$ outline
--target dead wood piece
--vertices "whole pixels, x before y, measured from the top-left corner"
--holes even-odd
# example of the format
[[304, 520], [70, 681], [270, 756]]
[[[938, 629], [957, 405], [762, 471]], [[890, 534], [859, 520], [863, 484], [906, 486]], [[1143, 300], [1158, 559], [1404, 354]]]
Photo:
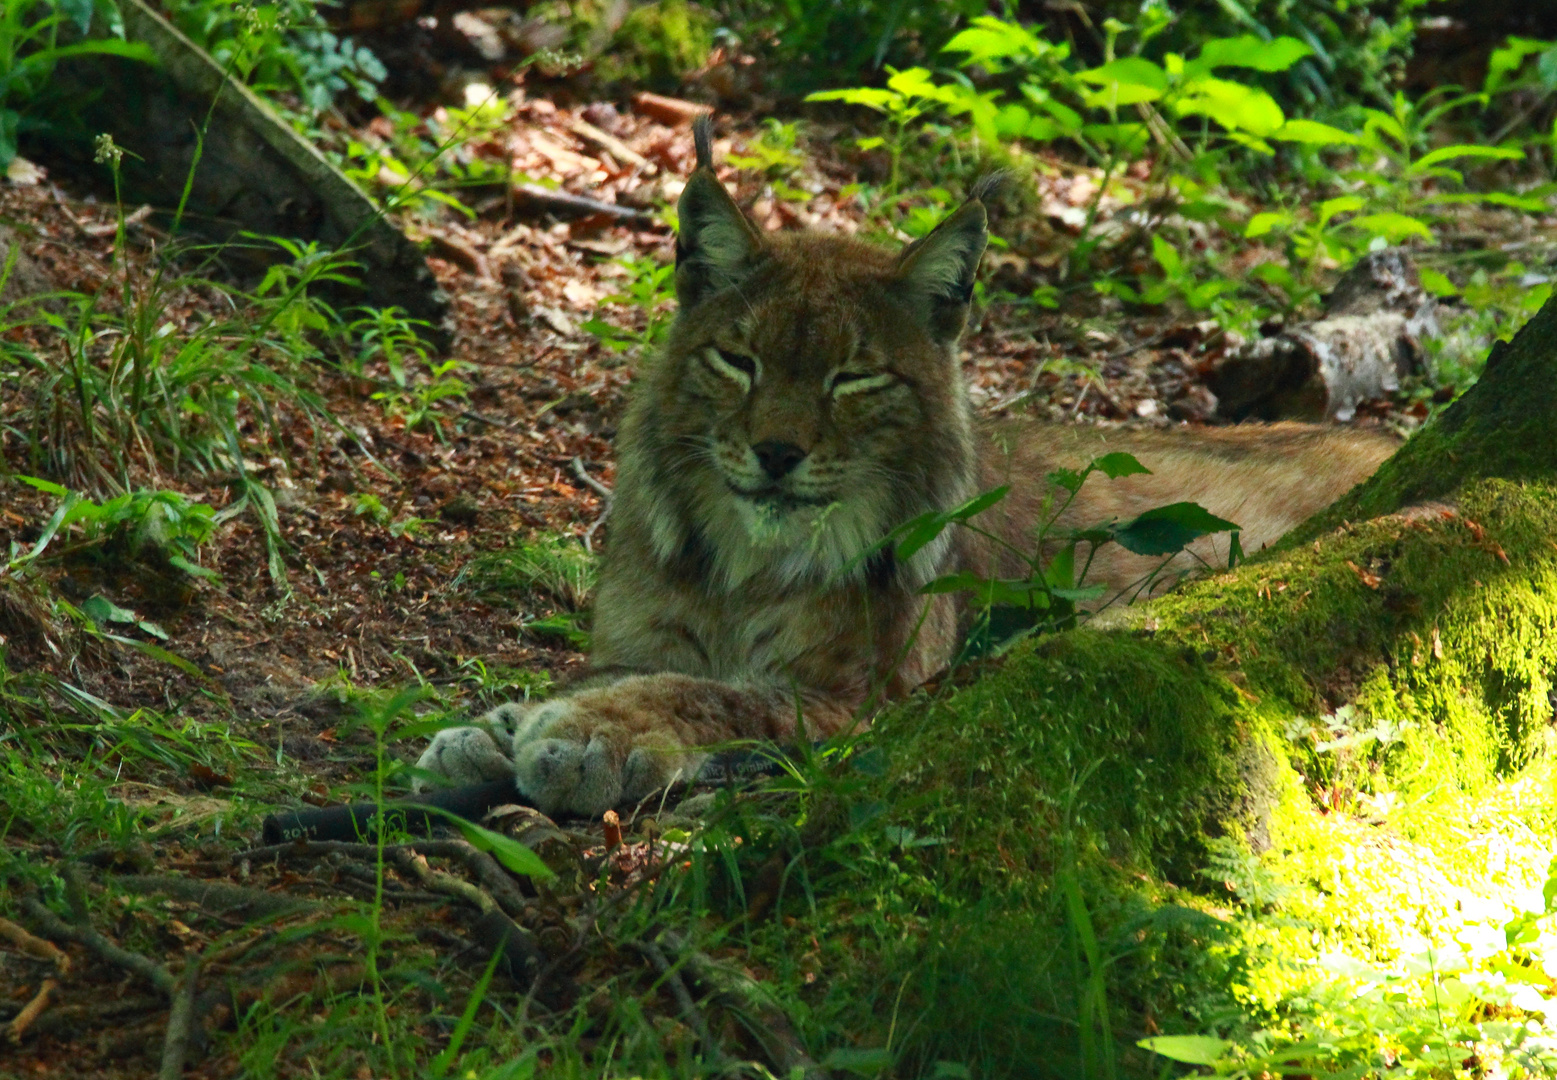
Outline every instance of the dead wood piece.
[[23, 900], [23, 908], [41, 927], [45, 935], [56, 941], [70, 941], [86, 946], [108, 962], [140, 976], [152, 984], [160, 992], [171, 998], [178, 982], [165, 967], [145, 957], [122, 948], [88, 926], [72, 926], [67, 924], [52, 911], [36, 899], [29, 897]]
[[434, 254], [458, 266], [469, 273], [481, 279], [491, 279], [487, 259], [471, 245], [462, 240], [442, 232], [432, 232], [427, 235]]
[[13, 1044], [19, 1044], [23, 1036], [48, 1007], [52, 994], [58, 989], [59, 983], [55, 978], [46, 978], [42, 982], [38, 991], [28, 1003], [5, 1025], [6, 1037]]
[[167, 1025], [158, 1080], [178, 1080], [182, 1075], [193, 1032], [198, 1023], [197, 1012], [195, 1008], [199, 969], [198, 958], [191, 953], [187, 959], [178, 990], [174, 998]]
[[698, 117], [713, 113], [713, 107], [688, 101], [647, 92], [640, 92], [631, 99], [635, 110], [649, 118], [674, 127], [691, 125]]
[[19, 925], [7, 919], [0, 918], [0, 936], [28, 955], [35, 958], [52, 962], [60, 975], [68, 975], [70, 968], [70, 957], [47, 940], [35, 936]]
[[1350, 421], [1358, 404], [1398, 390], [1401, 378], [1420, 367], [1423, 340], [1438, 333], [1434, 301], [1420, 286], [1415, 269], [1401, 252], [1390, 250], [1369, 254], [1342, 278], [1326, 301], [1325, 317], [1246, 345], [1221, 360], [1208, 382], [1222, 417]]
[[559, 190], [550, 190], [533, 184], [519, 184], [514, 187], [515, 212], [548, 213], [569, 217], [581, 217], [600, 214], [616, 218], [626, 223], [648, 225], [655, 221], [652, 216], [638, 209], [613, 203], [609, 203]]
[[160, 875], [130, 874], [111, 878], [112, 883], [129, 892], [140, 894], [157, 893], [194, 904], [206, 910], [222, 914], [239, 913], [255, 917], [282, 916], [316, 909], [316, 904], [296, 897], [280, 896], [261, 890], [220, 882]]
[[568, 129], [576, 135], [608, 153], [619, 162], [625, 165], [642, 167], [648, 164], [648, 160], [619, 139], [600, 129], [581, 118], [574, 118], [567, 123]]

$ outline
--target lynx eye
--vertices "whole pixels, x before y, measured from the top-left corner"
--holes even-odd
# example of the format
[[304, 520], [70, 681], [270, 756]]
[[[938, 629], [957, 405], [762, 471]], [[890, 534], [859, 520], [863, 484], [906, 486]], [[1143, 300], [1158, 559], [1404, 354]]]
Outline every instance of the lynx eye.
[[829, 390], [836, 397], [852, 394], [865, 393], [883, 389], [892, 385], [898, 380], [891, 372], [861, 372], [841, 371], [833, 374], [829, 380]]
[[757, 361], [750, 356], [708, 346], [704, 351], [704, 358], [709, 367], [717, 373], [738, 383], [744, 389], [749, 389], [756, 378], [758, 369]]

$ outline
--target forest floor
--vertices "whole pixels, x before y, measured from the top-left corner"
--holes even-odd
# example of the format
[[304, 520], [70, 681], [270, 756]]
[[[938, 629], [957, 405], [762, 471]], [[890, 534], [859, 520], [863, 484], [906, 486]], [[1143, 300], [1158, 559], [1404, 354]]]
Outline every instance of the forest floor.
[[[276, 401], [279, 436], [268, 440], [255, 422], [248, 470], [274, 493], [284, 546], [285, 585], [267, 575], [266, 535], [252, 515], [226, 521], [199, 553], [218, 579], [168, 593], [162, 574], [88, 544], [62, 544], [30, 582], [37, 595], [82, 604], [100, 595], [135, 616], [112, 630], [186, 660], [181, 668], [78, 622], [0, 608], [0, 643], [15, 679], [53, 678], [33, 740], [11, 741], [54, 756], [11, 767], [3, 842], [12, 863], [38, 871], [85, 856], [84, 907], [66, 875], [45, 884], [115, 939], [176, 975], [187, 956], [202, 955], [200, 1025], [211, 1037], [187, 1075], [375, 1075], [340, 1038], [339, 990], [365, 985], [367, 964], [399, 973], [393, 1005], [408, 1038], [441, 1048], [487, 958], [469, 942], [470, 912], [407, 862], [384, 872], [383, 954], [365, 958], [345, 905], [375, 897], [374, 860], [355, 850], [251, 858], [261, 816], [275, 806], [360, 799], [375, 770], [378, 743], [360, 717], [380, 689], [425, 686], [424, 716], [455, 716], [563, 679], [583, 663], [564, 617], [587, 603], [588, 562], [575, 553], [610, 543], [602, 491], [614, 482], [612, 439], [639, 351], [614, 349], [584, 325], [595, 317], [635, 333], [666, 313], [667, 290], [650, 279], [671, 258], [672, 232], [657, 221], [529, 216], [501, 193], [469, 197], [473, 218], [430, 204], [403, 217], [452, 302], [454, 372], [415, 374], [412, 387], [458, 377], [468, 393], [437, 400], [415, 426], [382, 357], [355, 373], [318, 363], [307, 374], [323, 413]], [[965, 371], [981, 416], [1036, 415], [1082, 423], [1207, 423], [1213, 402], [1204, 380], [1237, 334], [1183, 311], [1130, 309], [1096, 296], [1053, 309], [1023, 299], [1050, 280], [1098, 185], [1098, 172], [1055, 158], [1036, 177], [1036, 202], [993, 222], [1010, 245], [990, 254], [990, 299], [965, 344]], [[501, 127], [460, 152], [506, 159], [530, 177], [591, 198], [650, 208], [673, 200], [692, 165], [691, 133], [612, 101], [560, 103], [521, 82], [500, 85], [509, 104]], [[536, 936], [544, 961], [566, 971], [565, 988], [526, 1005], [530, 1022], [607, 1009], [590, 995], [642, 994], [672, 1057], [693, 1021], [652, 961], [601, 935], [580, 946], [580, 915], [674, 850], [660, 823], [627, 818], [625, 845], [608, 852], [600, 822], [561, 822], [551, 836], [579, 868], [579, 892], [532, 888], [519, 921]], [[79, 944], [47, 1007], [0, 1065], [10, 1075], [146, 1076], [163, 1055], [168, 995], [104, 956]], [[123, 247], [115, 240], [119, 210], [85, 179], [60, 173], [0, 185], [0, 218], [49, 285], [113, 306], [124, 301], [124, 282], [154, 275], [167, 235], [132, 207]], [[757, 116], [721, 117], [715, 158], [778, 162], [783, 174], [725, 164], [720, 171], [763, 228], [870, 229], [849, 186], [880, 161], [858, 153], [841, 125], [808, 124], [791, 147]], [[42, 535], [60, 499], [13, 478], [31, 474], [28, 401], [7, 391], [1, 400], [0, 548], [23, 550]], [[132, 487], [175, 491], [220, 510], [234, 499], [232, 477], [132, 456]], [[1466, 215], [1460, 247], [1550, 244], [1550, 226], [1515, 213]], [[1354, 422], [1408, 430], [1454, 390], [1414, 380], [1390, 399], [1367, 403]], [[53, 961], [5, 953], [0, 965], [0, 1015], [14, 1015], [38, 993]], [[226, 294], [192, 281], [177, 288], [161, 315], [176, 336], [217, 315]], [[572, 552], [530, 574], [487, 570], [492, 554], [559, 545]], [[198, 898], [167, 894], [168, 876], [247, 889], [225, 912]], [[263, 893], [302, 902], [259, 925], [232, 915]], [[46, 354], [60, 337], [35, 324], [10, 329], [8, 339]], [[370, 143], [389, 134], [377, 120], [349, 134]], [[1104, 196], [1099, 217], [1127, 219], [1115, 195]], [[1113, 190], [1150, 194], [1144, 170]], [[386, 752], [413, 761], [418, 746], [405, 740]], [[611, 299], [643, 287], [643, 303]], [[10, 915], [37, 930], [24, 907]]]

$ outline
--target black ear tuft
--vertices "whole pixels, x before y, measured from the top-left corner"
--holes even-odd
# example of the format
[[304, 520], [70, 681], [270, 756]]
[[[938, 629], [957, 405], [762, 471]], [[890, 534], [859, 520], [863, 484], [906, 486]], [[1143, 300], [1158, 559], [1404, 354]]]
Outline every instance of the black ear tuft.
[[710, 114], [702, 113], [695, 118], [692, 126], [697, 169], [713, 170], [713, 163], [711, 143], [712, 129], [712, 119]]
[[676, 243], [676, 290], [680, 304], [686, 309], [712, 294], [737, 283], [753, 269], [765, 245], [760, 233], [739, 208], [717, 178], [713, 168], [710, 118], [705, 115], [694, 121], [693, 132], [698, 165], [678, 201], [679, 228]]

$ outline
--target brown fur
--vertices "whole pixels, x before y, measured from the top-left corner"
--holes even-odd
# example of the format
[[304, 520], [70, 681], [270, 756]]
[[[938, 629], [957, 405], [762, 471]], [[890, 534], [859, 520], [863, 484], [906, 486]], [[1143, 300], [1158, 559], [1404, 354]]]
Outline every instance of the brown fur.
[[[1154, 473], [1115, 481], [1095, 475], [1058, 525], [1086, 527], [1184, 499], [1241, 524], [1244, 548], [1255, 552], [1372, 472], [1395, 444], [1381, 435], [1294, 425], [1178, 432], [1077, 429], [1026, 422], [978, 428], [968, 405], [956, 353], [972, 277], [984, 245], [984, 208], [974, 200], [902, 254], [840, 237], [810, 234], [760, 236], [705, 167], [694, 174], [682, 199], [677, 284], [682, 307], [665, 349], [643, 371], [619, 435], [618, 491], [595, 613], [593, 661], [601, 676], [539, 707], [488, 716], [512, 740], [519, 784], [543, 809], [591, 814], [644, 795], [699, 764], [698, 747], [738, 739], [789, 740], [827, 736], [860, 722], [862, 705], [904, 693], [946, 664], [958, 642], [958, 596], [922, 597], [920, 586], [962, 566], [984, 572], [1003, 561], [971, 533], [952, 530], [908, 561], [854, 556], [899, 523], [928, 510], [949, 508], [998, 483], [1012, 483], [1012, 495], [978, 522], [1029, 550], [1048, 489], [1044, 474], [1119, 449], [1132, 451]], [[1090, 577], [1122, 590], [1156, 564], [1110, 546], [1101, 552]], [[423, 765], [459, 778], [485, 775], [452, 734], [424, 755]], [[776, 480], [761, 465], [763, 448], [800, 461]]]

